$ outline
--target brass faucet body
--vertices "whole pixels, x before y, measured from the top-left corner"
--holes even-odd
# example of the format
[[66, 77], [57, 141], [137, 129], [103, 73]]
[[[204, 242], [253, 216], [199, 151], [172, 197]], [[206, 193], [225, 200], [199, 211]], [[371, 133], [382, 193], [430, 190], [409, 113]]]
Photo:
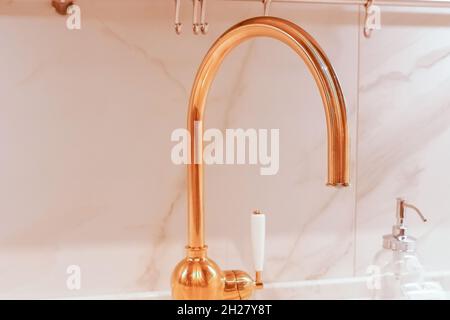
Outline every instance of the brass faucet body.
[[[197, 136], [203, 137], [203, 128], [198, 129], [197, 123], [203, 124], [205, 105], [209, 89], [224, 58], [231, 50], [246, 40], [257, 37], [267, 37], [277, 39], [291, 47], [304, 61], [316, 82], [323, 101], [326, 119], [328, 143], [328, 177], [327, 186], [348, 186], [349, 180], [349, 157], [348, 134], [345, 101], [338, 79], [330, 62], [323, 51], [312, 36], [294, 23], [276, 17], [257, 17], [246, 20], [235, 25], [218, 38], [206, 55], [200, 66], [193, 85], [189, 105], [187, 124], [188, 132], [194, 137], [195, 130]], [[187, 256], [175, 268], [172, 275], [172, 296], [176, 299], [244, 299], [249, 298], [256, 287], [262, 287], [261, 279], [256, 283], [249, 275], [242, 271], [222, 271], [217, 264], [207, 257], [207, 248], [204, 239], [203, 182], [203, 170], [202, 161], [191, 161], [188, 165], [188, 235]], [[202, 139], [191, 139], [190, 148], [191, 158], [198, 154], [202, 155], [203, 149]]]

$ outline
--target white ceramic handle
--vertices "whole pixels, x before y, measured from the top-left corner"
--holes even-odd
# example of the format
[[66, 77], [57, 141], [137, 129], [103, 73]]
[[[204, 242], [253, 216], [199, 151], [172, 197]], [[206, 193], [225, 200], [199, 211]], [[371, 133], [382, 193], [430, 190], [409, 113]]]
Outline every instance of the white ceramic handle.
[[265, 215], [260, 213], [257, 211], [251, 216], [251, 234], [253, 254], [254, 264], [256, 271], [263, 271], [264, 260], [265, 240]]

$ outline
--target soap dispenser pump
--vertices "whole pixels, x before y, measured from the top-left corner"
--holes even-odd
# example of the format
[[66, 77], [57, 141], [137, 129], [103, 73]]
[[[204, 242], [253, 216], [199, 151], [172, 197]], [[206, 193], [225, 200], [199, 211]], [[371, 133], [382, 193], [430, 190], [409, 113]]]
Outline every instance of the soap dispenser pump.
[[423, 222], [426, 222], [427, 220], [423, 215], [419, 209], [413, 205], [408, 203], [402, 198], [398, 198], [397, 201], [396, 220], [397, 218], [396, 224], [392, 228], [392, 233], [383, 236], [383, 248], [388, 250], [410, 252], [416, 252], [416, 239], [412, 237], [407, 234], [407, 228], [405, 222], [406, 217], [405, 216], [405, 208], [411, 208], [419, 215]]
[[405, 298], [405, 286], [413, 284], [419, 284], [423, 282], [423, 268], [416, 254], [416, 246], [417, 240], [408, 234], [406, 224], [406, 208], [414, 210], [419, 215], [423, 222], [427, 221], [419, 209], [413, 205], [408, 203], [402, 198], [397, 198], [396, 221], [392, 228], [392, 233], [383, 236], [383, 249], [377, 253], [374, 260], [374, 264], [377, 268], [378, 277], [377, 286], [374, 287], [374, 298], [383, 299], [401, 299]]

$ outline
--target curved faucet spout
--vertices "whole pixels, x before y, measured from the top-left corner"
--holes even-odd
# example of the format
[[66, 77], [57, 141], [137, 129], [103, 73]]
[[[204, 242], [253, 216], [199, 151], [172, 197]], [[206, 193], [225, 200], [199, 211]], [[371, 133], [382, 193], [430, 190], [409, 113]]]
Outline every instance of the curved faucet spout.
[[[196, 129], [196, 121], [202, 123], [204, 116], [205, 104], [208, 92], [222, 61], [231, 50], [245, 40], [256, 37], [268, 37], [277, 39], [288, 45], [301, 57], [308, 67], [316, 82], [322, 98], [325, 112], [328, 138], [328, 178], [327, 185], [334, 186], [347, 186], [349, 182], [349, 158], [348, 135], [345, 103], [343, 94], [337, 77], [330, 62], [321, 48], [311, 35], [298, 26], [288, 21], [273, 17], [258, 17], [246, 20], [234, 26], [224, 33], [213, 45], [205, 57], [198, 71], [193, 86], [189, 106], [187, 128], [193, 138], [196, 130], [196, 136], [203, 137], [202, 127]], [[188, 220], [188, 246], [192, 252], [204, 248], [203, 177], [202, 161], [192, 162], [188, 166], [188, 203], [189, 207]], [[191, 155], [202, 154], [203, 148], [202, 139], [191, 139], [190, 150]]]

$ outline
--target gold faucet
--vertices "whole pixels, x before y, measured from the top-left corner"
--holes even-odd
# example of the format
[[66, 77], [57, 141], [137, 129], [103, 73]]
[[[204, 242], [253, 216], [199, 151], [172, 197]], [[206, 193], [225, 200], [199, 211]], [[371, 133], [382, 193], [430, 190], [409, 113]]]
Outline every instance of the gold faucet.
[[[313, 37], [294, 23], [276, 17], [256, 17], [244, 21], [237, 24], [224, 33], [213, 45], [206, 55], [199, 69], [194, 82], [190, 98], [187, 123], [187, 128], [193, 138], [195, 130], [198, 136], [203, 137], [202, 127], [196, 129], [196, 123], [202, 123], [204, 116], [205, 104], [208, 92], [221, 63], [227, 54], [235, 47], [246, 40], [256, 37], [268, 37], [277, 39], [283, 42], [293, 49], [304, 61], [315, 79], [323, 101], [325, 112], [328, 137], [328, 177], [327, 186], [348, 186], [349, 180], [349, 157], [348, 134], [345, 103], [343, 94], [337, 77], [330, 62]], [[174, 269], [171, 280], [173, 299], [245, 299], [251, 296], [255, 288], [262, 287], [261, 273], [257, 274], [258, 281], [254, 281], [246, 272], [236, 270], [222, 271], [215, 262], [208, 258], [204, 237], [203, 184], [203, 169], [201, 160], [188, 164], [188, 235], [187, 256]], [[190, 139], [190, 155], [203, 150], [202, 139]]]

